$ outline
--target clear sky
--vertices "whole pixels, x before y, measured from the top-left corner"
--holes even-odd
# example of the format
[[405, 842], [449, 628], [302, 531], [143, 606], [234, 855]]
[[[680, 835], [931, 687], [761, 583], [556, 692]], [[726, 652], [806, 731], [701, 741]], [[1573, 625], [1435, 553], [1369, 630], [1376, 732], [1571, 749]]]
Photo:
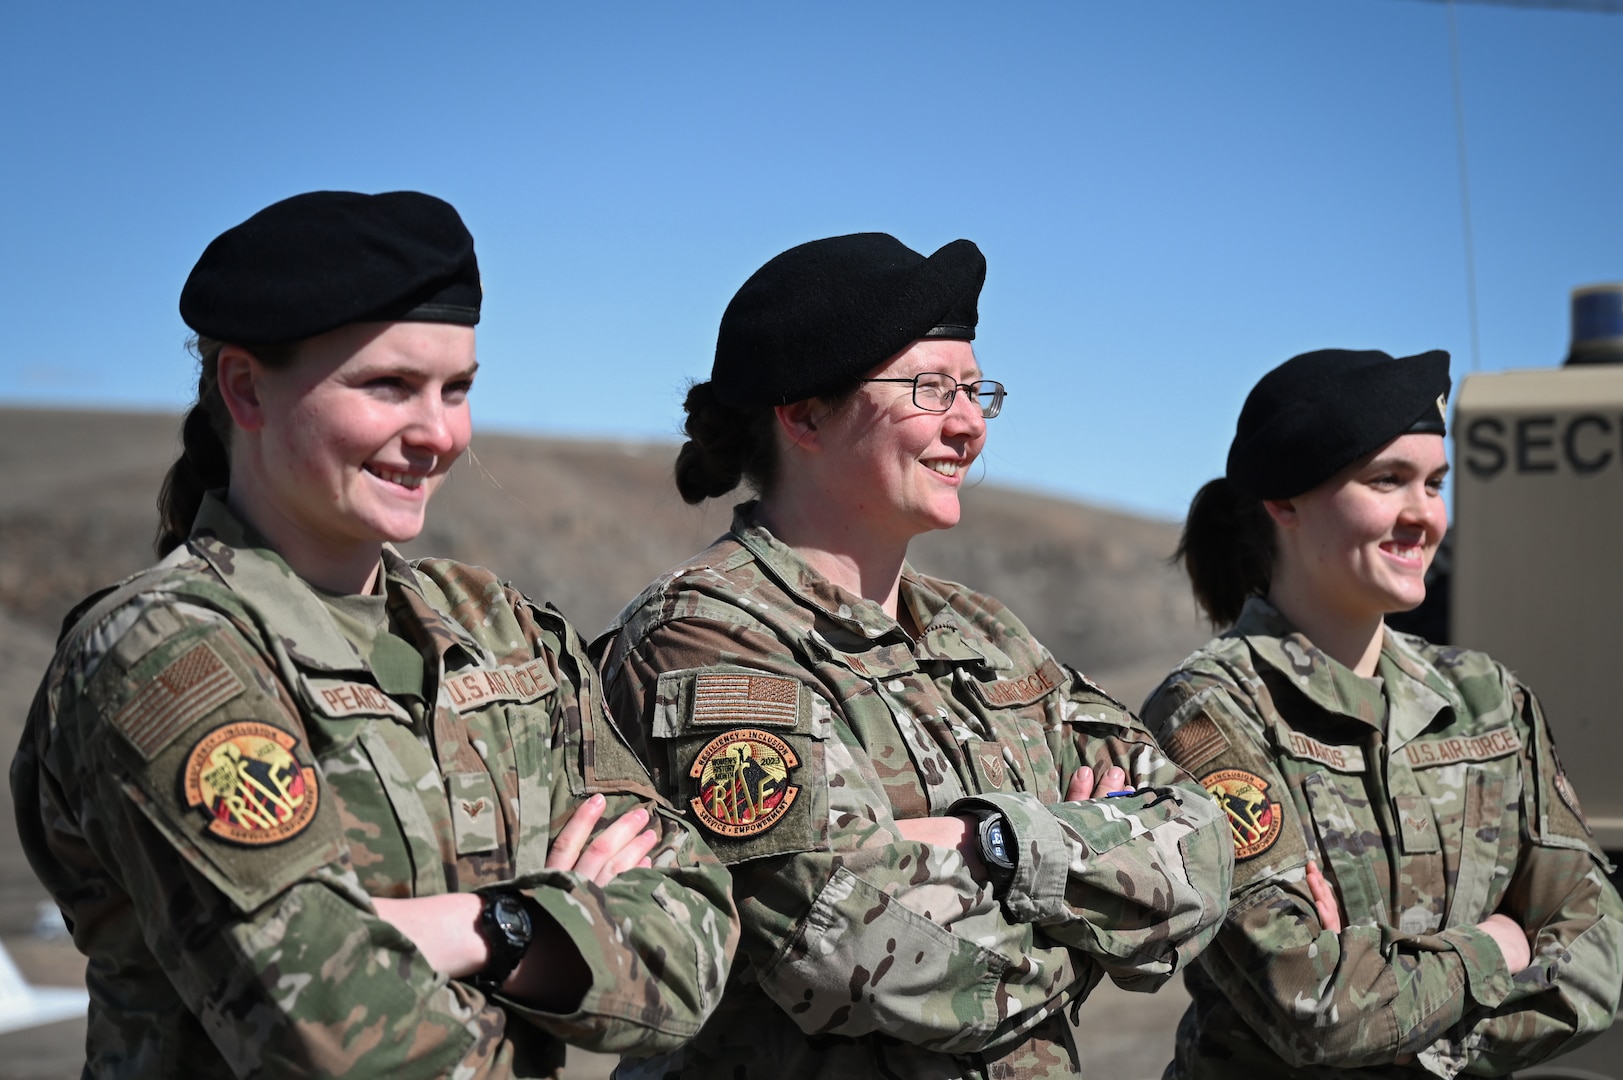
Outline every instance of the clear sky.
[[[453, 201], [476, 234], [486, 296], [474, 417], [482, 428], [610, 437], [675, 438], [685, 382], [708, 374], [720, 311], [746, 276], [777, 251], [817, 236], [883, 229], [925, 253], [959, 236], [976, 240], [990, 261], [977, 349], [984, 368], [1012, 389], [985, 456], [988, 479], [1175, 517], [1221, 463], [1244, 392], [1263, 371], [1298, 351], [1328, 346], [1452, 350], [1456, 380], [1472, 368], [1447, 6], [1416, 0], [1118, 0], [1114, 2], [532, 3], [97, 3], [15, 0], [0, 9], [0, 294], [11, 334], [0, 356], [0, 402], [180, 409], [196, 385], [175, 303], [190, 265], [213, 236], [272, 201], [309, 188], [422, 189]], [[1468, 142], [1483, 369], [1553, 364], [1566, 353], [1570, 288], [1623, 277], [1622, 15], [1467, 5], [1456, 8]]]

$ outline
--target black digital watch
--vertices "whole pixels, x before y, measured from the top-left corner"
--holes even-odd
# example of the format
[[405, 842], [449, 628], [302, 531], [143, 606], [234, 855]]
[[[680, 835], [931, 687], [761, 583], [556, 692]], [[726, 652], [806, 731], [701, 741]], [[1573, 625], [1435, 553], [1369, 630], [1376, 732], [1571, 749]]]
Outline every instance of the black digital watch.
[[497, 993], [527, 953], [536, 931], [537, 911], [534, 901], [518, 890], [508, 887], [494, 887], [476, 891], [482, 902], [477, 928], [488, 945], [489, 956], [484, 967], [468, 981], [487, 995]]
[[995, 894], [1001, 896], [1012, 883], [1018, 859], [1018, 852], [1005, 815], [997, 809], [988, 807], [968, 807], [961, 811], [976, 819], [979, 850]]

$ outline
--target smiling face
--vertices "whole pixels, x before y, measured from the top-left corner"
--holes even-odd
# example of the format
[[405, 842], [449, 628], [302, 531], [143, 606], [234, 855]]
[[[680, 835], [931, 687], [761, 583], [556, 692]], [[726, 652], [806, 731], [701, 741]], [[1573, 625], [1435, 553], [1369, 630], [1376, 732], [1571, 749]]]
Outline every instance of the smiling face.
[[1278, 528], [1280, 559], [1292, 564], [1283, 571], [1305, 588], [1310, 603], [1339, 616], [1365, 620], [1416, 607], [1425, 599], [1425, 574], [1447, 529], [1447, 511], [1441, 488], [1448, 468], [1442, 435], [1412, 434], [1397, 438], [1372, 455], [1304, 495], [1267, 504]]
[[473, 328], [432, 322], [358, 323], [300, 342], [292, 364], [275, 370], [221, 353], [221, 389], [239, 368], [252, 368], [252, 402], [241, 414], [232, 463], [231, 502], [302, 573], [295, 554], [335, 560], [376, 558], [382, 543], [410, 540], [422, 530], [427, 501], [471, 439], [468, 397], [476, 367]]
[[[835, 504], [829, 510], [847, 516], [847, 525], [903, 542], [926, 531], [953, 527], [960, 518], [959, 490], [986, 439], [986, 422], [972, 396], [960, 390], [946, 413], [930, 413], [915, 406], [910, 385], [866, 382], [831, 414], [817, 418], [832, 483], [824, 487]], [[922, 339], [867, 374], [867, 378], [908, 379], [922, 372], [941, 372], [964, 384], [982, 378], [971, 344], [962, 340]]]

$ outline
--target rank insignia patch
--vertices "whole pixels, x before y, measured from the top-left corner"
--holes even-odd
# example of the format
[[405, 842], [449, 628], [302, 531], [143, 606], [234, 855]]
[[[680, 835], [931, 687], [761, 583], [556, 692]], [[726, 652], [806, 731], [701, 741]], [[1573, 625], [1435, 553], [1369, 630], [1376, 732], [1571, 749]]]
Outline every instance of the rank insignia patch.
[[698, 821], [715, 834], [736, 839], [764, 832], [780, 822], [802, 789], [788, 782], [791, 770], [801, 764], [791, 747], [779, 737], [763, 730], [746, 728], [729, 731], [710, 740], [699, 753], [688, 774], [697, 782], [698, 793], [689, 804]]
[[1228, 817], [1235, 846], [1235, 860], [1243, 860], [1261, 854], [1271, 848], [1280, 837], [1283, 821], [1280, 803], [1267, 799], [1266, 792], [1270, 784], [1254, 774], [1238, 769], [1225, 769], [1206, 775], [1200, 782], [1223, 809]]
[[315, 818], [319, 795], [314, 768], [300, 766], [292, 753], [297, 740], [291, 735], [268, 724], [246, 721], [221, 726], [202, 738], [187, 757], [182, 774], [187, 804], [203, 811], [210, 818], [209, 832], [224, 841], [247, 846], [263, 846], [287, 840], [304, 830]]

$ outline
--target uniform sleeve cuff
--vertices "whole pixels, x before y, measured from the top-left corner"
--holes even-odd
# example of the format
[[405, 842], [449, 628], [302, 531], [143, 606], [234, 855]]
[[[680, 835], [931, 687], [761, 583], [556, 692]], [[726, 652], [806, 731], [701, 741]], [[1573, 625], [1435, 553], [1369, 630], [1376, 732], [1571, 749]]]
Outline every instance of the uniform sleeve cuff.
[[991, 808], [1003, 813], [1013, 837], [1013, 847], [1018, 853], [1012, 880], [1000, 898], [1010, 918], [1018, 922], [1035, 922], [1068, 917], [1065, 899], [1072, 853], [1069, 841], [1055, 818], [1039, 800], [1029, 794], [989, 793], [960, 800], [949, 809], [949, 814], [971, 808]]
[[1497, 944], [1491, 936], [1473, 926], [1458, 926], [1442, 932], [1438, 937], [1452, 945], [1464, 964], [1468, 990], [1472, 999], [1481, 1006], [1494, 1009], [1503, 1002], [1512, 989], [1513, 979]]

